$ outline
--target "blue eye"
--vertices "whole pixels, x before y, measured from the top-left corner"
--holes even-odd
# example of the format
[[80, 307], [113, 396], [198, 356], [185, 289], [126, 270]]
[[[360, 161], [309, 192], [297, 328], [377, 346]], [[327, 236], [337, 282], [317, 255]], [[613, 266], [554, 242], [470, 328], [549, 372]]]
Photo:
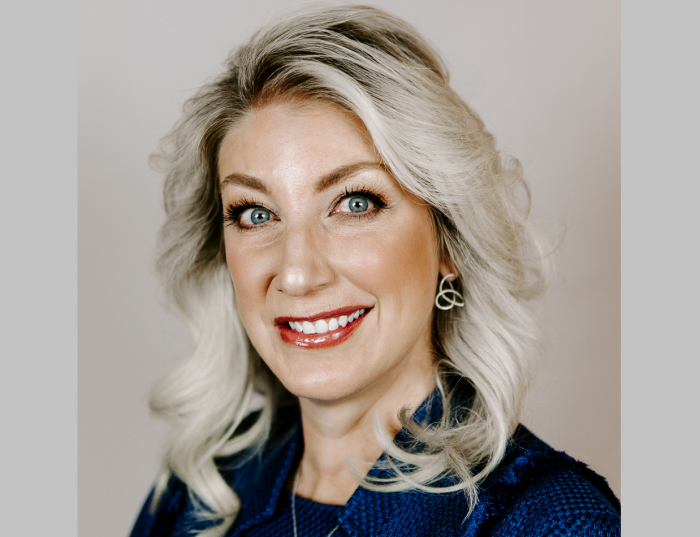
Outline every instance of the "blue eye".
[[270, 220], [271, 216], [270, 212], [264, 209], [260, 208], [253, 208], [245, 211], [240, 215], [240, 219], [241, 223], [245, 226], [249, 226], [262, 224]]
[[366, 212], [369, 208], [369, 200], [363, 197], [353, 197], [348, 199], [348, 207], [350, 212], [357, 213]]

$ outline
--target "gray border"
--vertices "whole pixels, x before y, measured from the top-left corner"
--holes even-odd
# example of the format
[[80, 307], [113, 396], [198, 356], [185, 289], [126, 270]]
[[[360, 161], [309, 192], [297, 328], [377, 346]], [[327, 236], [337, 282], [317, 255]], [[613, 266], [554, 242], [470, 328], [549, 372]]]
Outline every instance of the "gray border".
[[0, 349], [0, 408], [2, 412], [2, 535], [31, 535], [74, 536], [77, 532], [77, 168], [77, 103], [76, 4], [72, 2], [4, 2], [0, 14], [2, 82], [0, 155], [3, 176], [0, 198], [0, 227], [2, 251], [0, 266]]
[[622, 195], [622, 272], [622, 319], [623, 417], [622, 502], [625, 514], [623, 527], [627, 535], [697, 535], [698, 521], [692, 519], [700, 500], [697, 443], [698, 354], [700, 273], [698, 232], [700, 228], [700, 186], [697, 151], [700, 146], [700, 106], [697, 99], [700, 86], [700, 34], [697, 28], [700, 12], [697, 2], [646, 2], [627, 0], [622, 3], [622, 33]]

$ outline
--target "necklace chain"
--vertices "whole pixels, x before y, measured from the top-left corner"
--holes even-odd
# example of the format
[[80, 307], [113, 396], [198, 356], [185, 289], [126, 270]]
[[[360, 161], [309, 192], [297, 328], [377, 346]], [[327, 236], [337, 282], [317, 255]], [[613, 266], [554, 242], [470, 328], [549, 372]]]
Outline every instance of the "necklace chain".
[[[297, 471], [295, 477], [292, 494], [292, 503], [291, 505], [292, 511], [293, 529], [294, 537], [298, 537], [297, 532], [297, 527], [295, 506], [297, 494], [297, 490], [298, 484], [301, 468], [301, 463]], [[331, 530], [327, 537], [331, 537], [339, 527], [340, 523]]]

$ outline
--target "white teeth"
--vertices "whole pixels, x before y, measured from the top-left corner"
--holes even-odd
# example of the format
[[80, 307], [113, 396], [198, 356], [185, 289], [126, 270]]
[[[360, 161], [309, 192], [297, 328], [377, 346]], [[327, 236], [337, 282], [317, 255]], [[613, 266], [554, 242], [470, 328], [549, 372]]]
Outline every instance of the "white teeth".
[[301, 322], [291, 321], [288, 323], [291, 329], [308, 334], [323, 334], [328, 332], [337, 330], [340, 327], [344, 327], [356, 320], [360, 316], [364, 314], [366, 311], [363, 307], [348, 316], [344, 315], [337, 318], [331, 318], [327, 321], [323, 319], [313, 322], [305, 321]]

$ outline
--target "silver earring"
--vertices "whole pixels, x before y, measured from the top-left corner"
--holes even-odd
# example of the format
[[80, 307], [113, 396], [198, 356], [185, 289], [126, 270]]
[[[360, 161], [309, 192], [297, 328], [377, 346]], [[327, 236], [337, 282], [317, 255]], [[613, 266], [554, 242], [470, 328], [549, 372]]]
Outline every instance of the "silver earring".
[[[447, 278], [454, 276], [451, 272], [442, 279], [439, 287], [439, 291], [436, 296], [435, 301], [436, 307], [442, 310], [451, 310], [454, 306], [463, 307], [465, 304], [463, 295], [454, 289], [451, 282], [447, 282]], [[444, 306], [440, 303], [440, 299], [448, 304]], [[445, 283], [449, 284], [449, 288], [444, 288]]]

